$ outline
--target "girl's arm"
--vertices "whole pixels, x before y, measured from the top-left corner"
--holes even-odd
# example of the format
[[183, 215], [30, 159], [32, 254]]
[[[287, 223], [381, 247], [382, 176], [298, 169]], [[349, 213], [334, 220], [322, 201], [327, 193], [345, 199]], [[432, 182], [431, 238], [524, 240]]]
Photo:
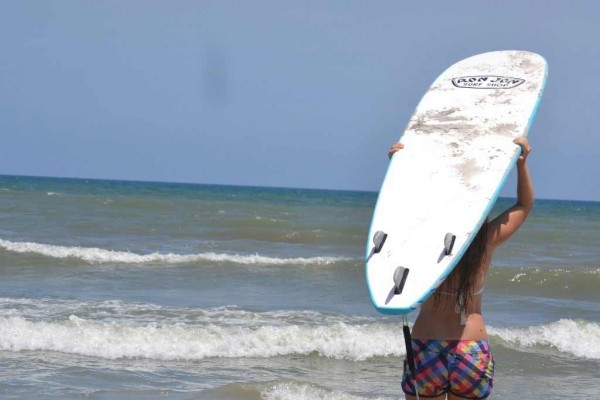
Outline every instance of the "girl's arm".
[[492, 250], [512, 236], [516, 232], [526, 219], [534, 204], [534, 191], [526, 160], [531, 150], [528, 140], [524, 137], [519, 137], [513, 141], [522, 147], [522, 152], [517, 162], [517, 201], [513, 206], [502, 213], [490, 222], [488, 234], [488, 245]]

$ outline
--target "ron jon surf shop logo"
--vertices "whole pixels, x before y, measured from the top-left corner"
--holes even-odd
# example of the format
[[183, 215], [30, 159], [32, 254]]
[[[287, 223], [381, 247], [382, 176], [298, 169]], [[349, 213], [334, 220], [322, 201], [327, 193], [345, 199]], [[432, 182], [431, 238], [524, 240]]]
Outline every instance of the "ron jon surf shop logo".
[[453, 78], [452, 81], [453, 85], [460, 88], [487, 89], [510, 89], [520, 85], [525, 81], [524, 79], [509, 77], [487, 75], [485, 76], [469, 76]]

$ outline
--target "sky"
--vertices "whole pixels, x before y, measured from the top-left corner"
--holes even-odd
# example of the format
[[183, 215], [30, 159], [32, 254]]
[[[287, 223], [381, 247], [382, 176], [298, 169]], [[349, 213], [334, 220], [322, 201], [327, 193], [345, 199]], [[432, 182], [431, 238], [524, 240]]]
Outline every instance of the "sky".
[[[387, 152], [391, 144], [399, 139], [417, 104], [435, 78], [450, 65], [469, 56], [493, 50], [527, 50], [541, 54], [548, 61], [548, 82], [529, 137], [533, 150], [528, 160], [538, 198], [600, 201], [600, 151], [597, 119], [600, 103], [600, 2], [544, 0], [514, 1], [359, 1], [211, 0], [18, 1], [0, 0], [0, 174], [330, 189], [378, 191], [388, 166]], [[515, 197], [515, 176], [513, 172], [500, 196]]]

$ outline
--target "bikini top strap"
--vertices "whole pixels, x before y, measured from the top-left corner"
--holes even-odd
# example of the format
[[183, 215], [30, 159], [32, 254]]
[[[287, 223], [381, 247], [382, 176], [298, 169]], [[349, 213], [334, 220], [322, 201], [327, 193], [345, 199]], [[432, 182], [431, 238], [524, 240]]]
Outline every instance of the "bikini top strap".
[[[481, 294], [484, 292], [485, 286], [483, 286], [477, 291], [472, 293], [471, 296], [476, 296]], [[454, 292], [439, 291], [437, 292], [444, 295], [455, 296], [459, 293]]]
[[474, 296], [482, 294], [485, 288], [485, 285], [483, 286], [477, 291], [473, 293], [472, 292], [472, 296]]

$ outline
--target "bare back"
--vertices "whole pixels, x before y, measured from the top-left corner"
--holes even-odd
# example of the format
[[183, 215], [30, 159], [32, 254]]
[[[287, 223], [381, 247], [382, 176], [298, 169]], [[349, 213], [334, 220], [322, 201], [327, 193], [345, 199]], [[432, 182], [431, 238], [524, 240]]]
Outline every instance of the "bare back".
[[[422, 339], [447, 339], [480, 340], [487, 339], [487, 334], [482, 313], [482, 303], [483, 293], [474, 294], [465, 311], [466, 317], [466, 323], [462, 324], [461, 317], [461, 313], [456, 311], [456, 298], [452, 295], [442, 295], [441, 301], [436, 306], [434, 297], [432, 296], [422, 304], [418, 317], [412, 329], [412, 337]], [[488, 249], [486, 258], [483, 262], [480, 271], [479, 276], [475, 284], [475, 292], [479, 292], [485, 285], [491, 259], [492, 251]]]

